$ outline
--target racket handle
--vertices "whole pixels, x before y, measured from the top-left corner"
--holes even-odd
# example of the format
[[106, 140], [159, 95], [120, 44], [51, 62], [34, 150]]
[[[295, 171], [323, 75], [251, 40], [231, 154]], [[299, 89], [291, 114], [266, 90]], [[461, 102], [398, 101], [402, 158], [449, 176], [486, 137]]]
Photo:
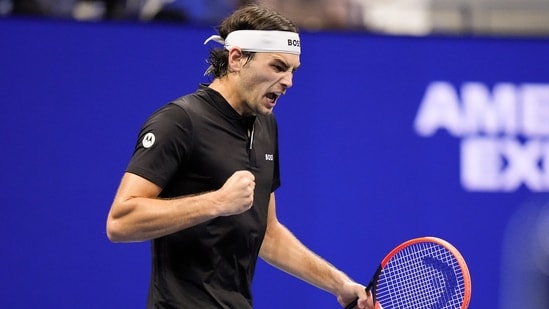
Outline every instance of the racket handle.
[[358, 298], [356, 299], [345, 307], [345, 309], [351, 309], [355, 308], [358, 302]]

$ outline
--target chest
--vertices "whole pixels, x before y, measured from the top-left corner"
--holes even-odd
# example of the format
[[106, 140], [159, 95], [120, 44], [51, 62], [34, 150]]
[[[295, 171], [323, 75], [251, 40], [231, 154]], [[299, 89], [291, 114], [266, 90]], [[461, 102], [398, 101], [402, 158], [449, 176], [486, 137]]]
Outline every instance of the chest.
[[226, 179], [236, 171], [241, 170], [249, 170], [256, 176], [256, 183], [270, 186], [274, 173], [277, 150], [276, 132], [258, 118], [253, 126], [247, 127], [236, 121], [224, 120], [206, 120], [193, 127], [193, 147], [189, 162], [186, 167], [189, 172], [199, 177], [211, 178], [218, 185], [222, 185]]

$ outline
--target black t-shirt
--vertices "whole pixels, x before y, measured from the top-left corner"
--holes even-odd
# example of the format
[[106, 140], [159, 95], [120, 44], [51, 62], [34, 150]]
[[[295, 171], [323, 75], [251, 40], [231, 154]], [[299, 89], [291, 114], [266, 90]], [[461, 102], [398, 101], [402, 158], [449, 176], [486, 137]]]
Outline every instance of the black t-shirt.
[[216, 190], [237, 170], [249, 170], [254, 174], [256, 183], [253, 208], [241, 214], [216, 218], [198, 225], [152, 241], [152, 274], [149, 292], [148, 308], [252, 308], [251, 284], [260, 247], [265, 233], [270, 194], [280, 186], [279, 171], [277, 125], [273, 115], [259, 115], [255, 117], [241, 117], [218, 92], [202, 85], [197, 91], [173, 101], [156, 111], [146, 122], [141, 129], [133, 156], [126, 171], [148, 179], [162, 188], [160, 197], [169, 198]]

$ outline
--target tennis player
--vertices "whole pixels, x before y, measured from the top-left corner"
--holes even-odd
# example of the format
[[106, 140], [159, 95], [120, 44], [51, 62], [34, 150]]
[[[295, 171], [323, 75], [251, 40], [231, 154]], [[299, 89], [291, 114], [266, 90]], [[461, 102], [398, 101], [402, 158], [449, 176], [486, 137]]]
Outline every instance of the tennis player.
[[203, 84], [194, 92], [173, 101], [154, 112], [141, 128], [133, 155], [123, 176], [107, 218], [107, 233], [110, 240], [116, 242], [152, 241], [152, 271], [147, 308], [253, 308], [252, 281], [258, 256], [278, 268], [335, 295], [342, 307], [358, 297], [358, 308], [374, 308], [364, 286], [353, 281], [348, 276], [308, 249], [277, 218], [274, 192], [280, 186], [277, 124], [272, 112], [279, 99], [292, 85], [293, 75], [300, 65], [300, 39], [295, 26], [288, 19], [269, 9], [257, 6], [249, 6], [238, 10], [222, 22], [217, 34], [207, 39], [208, 44], [223, 44], [210, 51], [207, 74], [213, 77], [211, 84]]

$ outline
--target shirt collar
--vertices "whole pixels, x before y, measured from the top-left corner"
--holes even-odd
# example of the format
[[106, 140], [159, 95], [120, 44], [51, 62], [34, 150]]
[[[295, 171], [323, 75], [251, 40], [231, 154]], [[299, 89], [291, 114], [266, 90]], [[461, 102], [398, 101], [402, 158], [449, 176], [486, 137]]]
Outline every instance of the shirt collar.
[[219, 92], [209, 87], [208, 88], [209, 84], [200, 84], [198, 90], [199, 93], [201, 93], [208, 98], [207, 102], [211, 104], [225, 115], [233, 119], [243, 121], [247, 123], [253, 123], [256, 117], [254, 116], [243, 116], [238, 113]]

